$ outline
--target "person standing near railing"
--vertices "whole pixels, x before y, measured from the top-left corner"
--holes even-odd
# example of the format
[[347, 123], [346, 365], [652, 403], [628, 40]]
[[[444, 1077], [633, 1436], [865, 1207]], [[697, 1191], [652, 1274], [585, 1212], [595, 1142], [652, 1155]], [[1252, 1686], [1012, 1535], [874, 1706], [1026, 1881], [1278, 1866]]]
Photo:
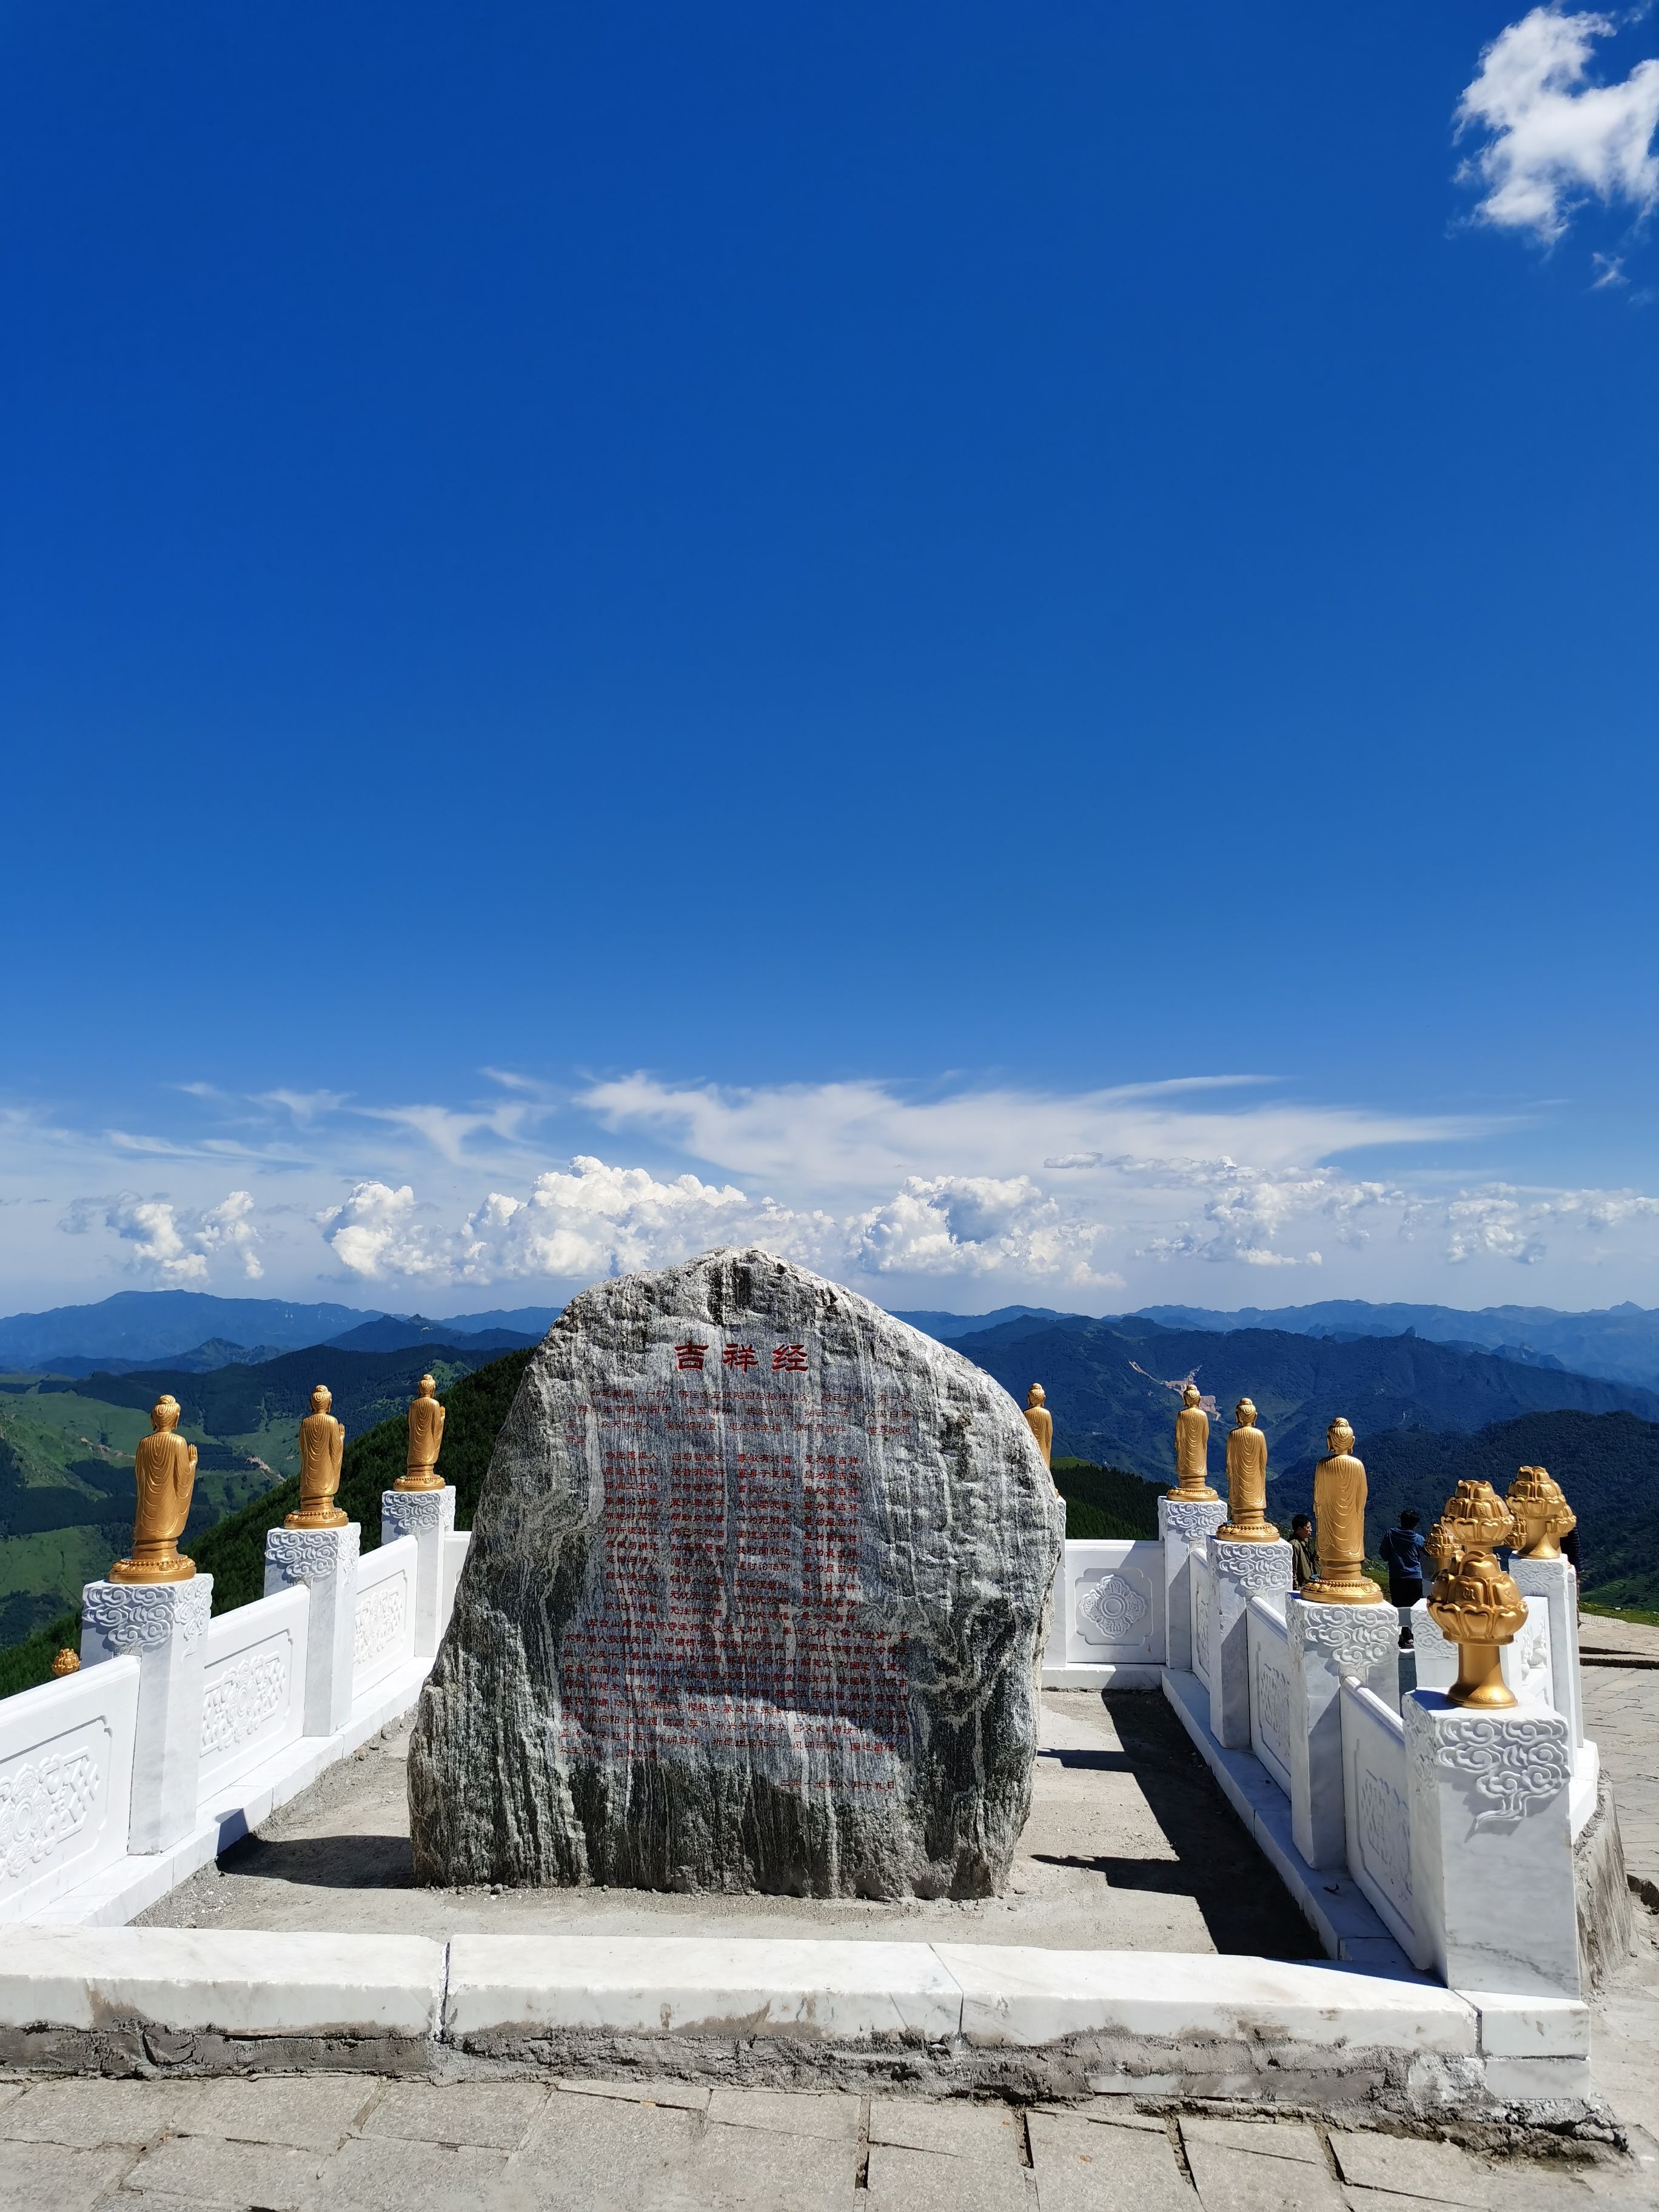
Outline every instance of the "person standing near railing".
[[1424, 1594], [1423, 1561], [1425, 1540], [1420, 1531], [1420, 1515], [1413, 1509], [1401, 1511], [1397, 1527], [1386, 1532], [1380, 1544], [1380, 1555], [1389, 1572], [1390, 1601], [1401, 1615], [1400, 1649], [1413, 1649], [1413, 1608]]

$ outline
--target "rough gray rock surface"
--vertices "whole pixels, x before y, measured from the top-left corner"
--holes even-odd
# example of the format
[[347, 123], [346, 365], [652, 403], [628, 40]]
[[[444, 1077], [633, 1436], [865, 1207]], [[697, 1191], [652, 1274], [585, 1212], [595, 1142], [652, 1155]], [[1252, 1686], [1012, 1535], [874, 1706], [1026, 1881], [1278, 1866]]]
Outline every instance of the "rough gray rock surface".
[[600, 1284], [573, 1302], [532, 1359], [491, 1460], [450, 1625], [421, 1701], [408, 1761], [411, 1834], [416, 1878], [435, 1883], [578, 1884], [837, 1896], [983, 1896], [1000, 1886], [1028, 1811], [1037, 1735], [1037, 1671], [1065, 1512], [1017, 1405], [984, 1371], [852, 1293], [757, 1249]]

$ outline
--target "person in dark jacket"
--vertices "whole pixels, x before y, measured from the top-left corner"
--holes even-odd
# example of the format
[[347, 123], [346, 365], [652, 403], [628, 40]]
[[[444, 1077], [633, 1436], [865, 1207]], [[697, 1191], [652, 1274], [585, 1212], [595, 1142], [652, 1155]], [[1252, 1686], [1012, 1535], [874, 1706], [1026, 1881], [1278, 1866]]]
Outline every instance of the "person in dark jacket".
[[1384, 1534], [1379, 1553], [1389, 1575], [1389, 1600], [1399, 1610], [1401, 1620], [1400, 1648], [1411, 1650], [1414, 1644], [1412, 1608], [1425, 1593], [1423, 1561], [1425, 1540], [1420, 1531], [1420, 1514], [1408, 1508], [1401, 1514], [1398, 1526]]
[[1303, 1512], [1293, 1516], [1291, 1534], [1294, 1587], [1297, 1589], [1317, 1577], [1318, 1571], [1312, 1520]]

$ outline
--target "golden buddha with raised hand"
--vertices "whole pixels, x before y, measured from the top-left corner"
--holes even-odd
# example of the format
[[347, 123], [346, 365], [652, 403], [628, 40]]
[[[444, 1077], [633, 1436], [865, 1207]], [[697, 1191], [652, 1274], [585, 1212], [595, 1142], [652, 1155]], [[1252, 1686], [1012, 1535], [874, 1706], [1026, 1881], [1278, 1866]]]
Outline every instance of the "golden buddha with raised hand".
[[197, 1574], [194, 1562], [176, 1551], [188, 1518], [197, 1469], [198, 1450], [176, 1432], [181, 1410], [175, 1398], [164, 1394], [151, 1410], [152, 1432], [139, 1442], [135, 1453], [136, 1511], [131, 1556], [112, 1565], [108, 1579], [121, 1583], [161, 1583], [190, 1580]]
[[393, 1489], [403, 1492], [441, 1491], [446, 1486], [436, 1468], [446, 1419], [446, 1408], [436, 1400], [434, 1378], [428, 1373], [420, 1378], [417, 1395], [410, 1404], [407, 1418], [408, 1442], [405, 1472], [393, 1485]]
[[301, 1498], [298, 1510], [286, 1516], [284, 1525], [290, 1528], [330, 1528], [347, 1525], [348, 1516], [334, 1502], [341, 1478], [344, 1438], [343, 1426], [331, 1414], [331, 1394], [326, 1386], [319, 1385], [311, 1393], [310, 1413], [301, 1421], [299, 1432]]

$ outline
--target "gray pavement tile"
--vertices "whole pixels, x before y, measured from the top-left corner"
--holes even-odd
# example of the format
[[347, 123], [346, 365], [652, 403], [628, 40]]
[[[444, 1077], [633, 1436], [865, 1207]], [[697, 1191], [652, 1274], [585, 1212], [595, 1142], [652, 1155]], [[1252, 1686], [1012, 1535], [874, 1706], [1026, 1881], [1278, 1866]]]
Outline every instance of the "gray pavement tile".
[[436, 2143], [511, 2150], [518, 2147], [548, 2102], [550, 2091], [539, 2083], [514, 2081], [443, 2084], [410, 2081], [387, 2083], [362, 2124], [365, 2136], [389, 2136]]
[[142, 2147], [184, 2125], [206, 2084], [192, 2081], [107, 2080], [88, 2078], [36, 2082], [0, 2112], [0, 2139], [47, 2142], [85, 2149], [118, 2142]]
[[643, 2103], [698, 2112], [707, 2109], [711, 2092], [707, 2086], [643, 2077], [637, 2080], [619, 2081], [592, 2081], [583, 2078], [559, 2078], [554, 2086], [561, 2092], [571, 2094]]
[[88, 2212], [118, 2182], [135, 2160], [131, 2148], [78, 2149], [48, 2142], [9, 2142], [0, 2158], [0, 2208], [4, 2212]]
[[27, 2085], [21, 2082], [8, 2081], [0, 2081], [0, 2112], [3, 2112], [7, 2106], [21, 2097]]
[[1260, 2154], [1213, 2140], [1194, 2140], [1182, 2122], [1188, 2160], [1204, 2212], [1346, 2212], [1344, 2195], [1321, 2156], [1317, 2166], [1292, 2157]]
[[866, 2202], [871, 2212], [1038, 2212], [1032, 2173], [1016, 2161], [995, 2158], [967, 2159], [884, 2144], [870, 2146]]
[[1331, 2140], [1342, 2178], [1346, 2184], [1449, 2206], [1486, 2208], [1504, 2201], [1504, 2186], [1489, 2166], [1455, 2144], [1332, 2130]]
[[812, 2093], [753, 2088], [714, 2088], [707, 2110], [709, 2124], [820, 2139], [856, 2142], [860, 2134], [860, 2098], [855, 2094], [842, 2092]]
[[844, 2206], [852, 2212], [860, 2154], [856, 2130], [851, 2141], [801, 2137], [752, 2129], [713, 2125], [695, 2142], [686, 2160], [668, 2174], [659, 2202], [675, 2206], [738, 2205], [765, 2208], [765, 2212], [820, 2212], [820, 2208]]
[[692, 2149], [698, 2125], [696, 2116], [684, 2110], [638, 2100], [560, 2094], [554, 2095], [521, 2145], [507, 2160], [503, 2176], [502, 2203], [605, 2208], [605, 2212], [628, 2212], [628, 2208], [659, 2203], [672, 2175], [684, 2166]]
[[1237, 2119], [1206, 2115], [1181, 2118], [1181, 2134], [1189, 2151], [1194, 2142], [1324, 2167], [1324, 2154], [1312, 2128], [1302, 2123]]
[[169, 2124], [173, 2132], [325, 2152], [337, 2148], [380, 2092], [380, 2082], [373, 2077], [314, 2074], [302, 2076], [236, 2077], [200, 2081], [190, 2085], [196, 2094]]
[[991, 2158], [1019, 2163], [1022, 2153], [1018, 2114], [1005, 2105], [977, 2104], [960, 2100], [884, 2096], [871, 2098], [869, 2142], [957, 2158]]
[[1166, 2131], [1106, 2127], [1086, 2118], [1033, 2112], [1028, 2122], [1040, 2212], [1197, 2212], [1194, 2192], [1181, 2172]]
[[228, 2212], [247, 2212], [250, 2207], [262, 2208], [262, 2212], [292, 2212], [307, 2197], [324, 2163], [320, 2154], [282, 2145], [228, 2142], [211, 2136], [169, 2137], [144, 2153], [126, 2176], [125, 2189], [144, 2195], [151, 2191], [194, 2205], [228, 2208]]
[[499, 2150], [472, 2147], [453, 2148], [391, 2137], [352, 2137], [325, 2163], [319, 2183], [305, 2201], [312, 2212], [472, 2212], [512, 2201], [501, 2186], [507, 2156]]

